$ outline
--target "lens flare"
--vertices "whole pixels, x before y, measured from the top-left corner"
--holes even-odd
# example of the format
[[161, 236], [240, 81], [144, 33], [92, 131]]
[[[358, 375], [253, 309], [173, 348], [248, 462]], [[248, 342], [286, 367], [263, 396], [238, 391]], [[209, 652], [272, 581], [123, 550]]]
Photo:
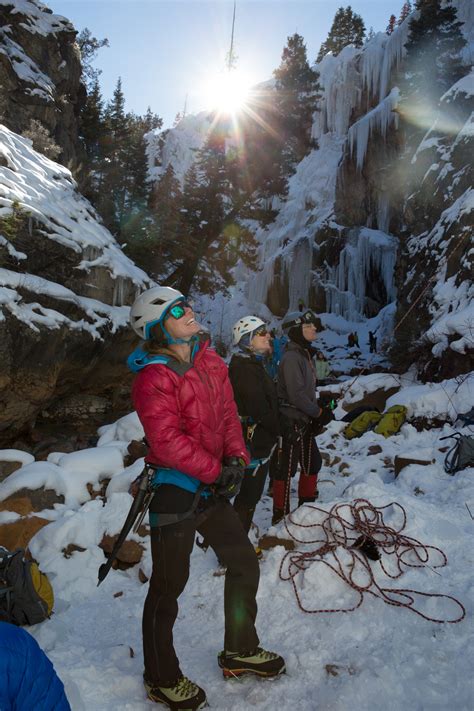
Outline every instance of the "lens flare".
[[210, 108], [222, 113], [234, 114], [244, 108], [250, 96], [252, 83], [250, 79], [240, 72], [233, 70], [217, 74], [209, 79], [204, 89], [206, 101]]

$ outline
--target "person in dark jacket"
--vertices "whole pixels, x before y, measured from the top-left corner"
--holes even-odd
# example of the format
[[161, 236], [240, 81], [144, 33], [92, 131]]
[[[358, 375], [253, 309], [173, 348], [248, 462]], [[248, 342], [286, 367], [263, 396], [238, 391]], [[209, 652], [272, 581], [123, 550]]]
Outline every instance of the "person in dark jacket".
[[36, 641], [26, 630], [5, 622], [0, 622], [0, 711], [71, 711], [65, 692], [63, 684], [57, 675], [53, 665]]
[[265, 359], [272, 355], [271, 337], [265, 322], [254, 316], [248, 316], [238, 320], [233, 328], [233, 345], [239, 347], [240, 353], [233, 355], [229, 367], [229, 375], [243, 429], [244, 437], [252, 459], [246, 470], [240, 491], [234, 501], [234, 507], [238, 514], [245, 530], [249, 531], [256, 506], [261, 497], [269, 467], [269, 459], [276, 446], [279, 433], [278, 400], [275, 384], [265, 368]]
[[150, 531], [153, 569], [143, 615], [144, 683], [148, 697], [173, 709], [198, 709], [206, 705], [206, 695], [203, 689], [183, 675], [173, 644], [173, 630], [178, 611], [178, 598], [184, 590], [189, 576], [191, 555], [197, 531], [207, 540], [227, 569], [224, 593], [225, 630], [224, 649], [217, 657], [225, 677], [251, 673], [263, 676], [275, 676], [285, 671], [285, 662], [278, 654], [261, 649], [255, 626], [259, 567], [255, 552], [230, 501], [238, 491], [250, 458], [246, 449], [226, 365], [207, 343], [199, 340], [200, 327], [189, 304], [180, 292], [172, 288], [157, 286], [141, 294], [131, 307], [130, 322], [134, 331], [147, 342], [129, 357], [129, 366], [138, 373], [132, 388], [132, 398], [149, 446], [146, 474], [153, 474], [154, 496], [150, 505]]
[[377, 339], [374, 332], [369, 331], [369, 341], [370, 353], [376, 353], [377, 351]]
[[317, 351], [311, 345], [317, 334], [317, 319], [312, 311], [308, 310], [283, 324], [283, 328], [289, 328], [288, 334], [290, 341], [286, 349], [279, 367], [277, 387], [283, 435], [283, 445], [280, 465], [273, 481], [273, 514], [272, 523], [278, 523], [290, 510], [290, 482], [295, 473], [299, 462], [301, 469], [298, 485], [299, 505], [317, 499], [317, 475], [321, 467], [322, 461], [313, 433], [314, 428], [319, 425], [323, 413], [316, 400], [316, 377], [312, 359]]

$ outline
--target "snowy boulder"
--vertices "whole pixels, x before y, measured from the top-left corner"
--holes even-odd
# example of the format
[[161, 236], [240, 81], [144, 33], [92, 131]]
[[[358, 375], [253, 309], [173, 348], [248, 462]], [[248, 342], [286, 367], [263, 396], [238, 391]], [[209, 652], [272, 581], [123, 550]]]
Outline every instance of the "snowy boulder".
[[0, 482], [23, 465], [33, 462], [35, 458], [30, 454], [21, 450], [13, 449], [6, 449], [4, 450], [0, 450]]
[[29, 497], [37, 497], [38, 505], [43, 504], [48, 496], [52, 499], [47, 501], [52, 505], [63, 501], [67, 507], [76, 508], [91, 498], [91, 492], [100, 489], [100, 483], [111, 478], [115, 474], [121, 472], [123, 468], [123, 460], [121, 448], [109, 446], [76, 451], [70, 454], [56, 453], [51, 454], [47, 462], [34, 462], [23, 467], [9, 476], [5, 481], [0, 484], [0, 501], [4, 500], [13, 495], [25, 495]]
[[23, 515], [33, 512], [39, 512], [48, 509], [53, 509], [56, 504], [63, 504], [65, 499], [63, 495], [59, 495], [53, 489], [49, 489], [42, 486], [37, 489], [31, 489], [27, 487], [22, 487], [0, 502], [0, 506], [2, 510], [15, 511]]
[[2, 546], [12, 551], [18, 548], [27, 548], [30, 541], [36, 534], [40, 530], [51, 522], [50, 521], [36, 516], [26, 518], [22, 518], [11, 523], [0, 524], [0, 539]]

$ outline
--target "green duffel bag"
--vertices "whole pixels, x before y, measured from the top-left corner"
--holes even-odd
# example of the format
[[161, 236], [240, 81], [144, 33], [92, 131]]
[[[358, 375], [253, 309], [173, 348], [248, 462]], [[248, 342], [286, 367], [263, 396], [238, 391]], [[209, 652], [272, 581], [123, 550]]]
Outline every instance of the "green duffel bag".
[[407, 408], [401, 405], [394, 405], [388, 409], [386, 413], [384, 413], [374, 430], [375, 433], [383, 435], [384, 437], [388, 437], [397, 433], [398, 433], [406, 418]]
[[377, 425], [383, 416], [382, 414], [377, 411], [367, 411], [362, 413], [357, 417], [345, 428], [344, 433], [345, 438], [350, 439], [359, 437], [367, 431], [373, 429], [375, 425]]

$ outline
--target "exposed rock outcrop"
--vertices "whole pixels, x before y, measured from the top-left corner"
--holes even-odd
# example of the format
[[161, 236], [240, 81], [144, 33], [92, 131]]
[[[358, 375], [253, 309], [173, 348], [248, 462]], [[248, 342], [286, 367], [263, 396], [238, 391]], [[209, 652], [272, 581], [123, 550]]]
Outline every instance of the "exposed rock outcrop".
[[65, 165], [76, 159], [78, 152], [78, 115], [86, 97], [85, 88], [81, 80], [82, 69], [79, 48], [75, 40], [77, 32], [71, 23], [65, 18], [55, 14], [38, 0], [0, 0], [0, 121], [17, 133], [21, 133], [29, 127], [31, 119], [39, 120], [49, 131], [54, 140], [63, 149], [59, 160]]
[[29, 141], [0, 126], [0, 155], [4, 158], [0, 170], [0, 301], [0, 359], [2, 363], [0, 378], [0, 441], [11, 443], [20, 431], [31, 428], [41, 413], [58, 422], [90, 417], [114, 405], [128, 383], [125, 360], [132, 347], [133, 335], [127, 327], [129, 307], [138, 290], [145, 288], [150, 282], [147, 276], [126, 257], [112, 236], [101, 223], [90, 203], [80, 196], [69, 171], [33, 150]]

